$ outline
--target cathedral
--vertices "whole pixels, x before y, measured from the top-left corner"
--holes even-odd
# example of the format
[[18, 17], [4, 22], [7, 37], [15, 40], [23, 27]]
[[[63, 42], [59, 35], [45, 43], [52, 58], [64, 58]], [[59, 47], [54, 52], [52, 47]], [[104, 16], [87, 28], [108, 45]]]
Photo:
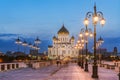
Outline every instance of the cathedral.
[[63, 59], [67, 57], [71, 58], [75, 58], [78, 57], [78, 50], [77, 50], [74, 48], [75, 44], [75, 40], [74, 36], [70, 36], [69, 31], [65, 28], [64, 23], [63, 25], [57, 33], [57, 35], [55, 36], [53, 36], [53, 45], [52, 46], [48, 46], [48, 57], [51, 59]]

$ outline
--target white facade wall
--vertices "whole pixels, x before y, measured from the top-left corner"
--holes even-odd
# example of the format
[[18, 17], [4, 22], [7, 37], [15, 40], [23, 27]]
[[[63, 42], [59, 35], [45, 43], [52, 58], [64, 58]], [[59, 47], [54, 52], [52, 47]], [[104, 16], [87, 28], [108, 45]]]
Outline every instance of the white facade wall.
[[[54, 59], [60, 57], [58, 58], [62, 59], [69, 56], [70, 57], [78, 57], [78, 52], [75, 48], [74, 50], [74, 44], [75, 46], [74, 41], [73, 39], [71, 42], [71, 36], [70, 38], [69, 34], [59, 34], [56, 36], [56, 40], [53, 39], [53, 43], [52, 47], [48, 48], [48, 56], [49, 58], [53, 58]], [[57, 42], [58, 41], [60, 42]]]

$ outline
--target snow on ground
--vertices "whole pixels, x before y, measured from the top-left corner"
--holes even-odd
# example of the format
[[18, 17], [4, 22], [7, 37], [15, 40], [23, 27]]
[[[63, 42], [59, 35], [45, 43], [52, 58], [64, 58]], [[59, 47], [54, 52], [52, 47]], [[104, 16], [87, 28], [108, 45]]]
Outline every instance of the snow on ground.
[[[86, 72], [82, 69], [76, 64], [74, 63], [69, 64], [68, 66], [64, 67], [61, 68], [56, 66], [56, 65], [49, 66], [44, 68], [38, 69], [35, 70], [35, 69], [28, 68], [13, 70], [12, 71], [0, 72], [0, 80], [94, 80], [96, 79], [91, 78], [92, 71], [92, 67], [93, 66], [89, 65], [89, 72]], [[99, 74], [98, 72], [99, 76], [99, 79], [96, 80], [119, 80], [118, 79], [117, 73], [118, 75], [118, 73], [113, 70], [103, 68], [99, 67]]]
[[90, 75], [83, 71], [85, 70], [81, 69], [78, 65], [77, 67], [77, 64], [69, 64], [69, 66], [67, 67], [61, 68], [61, 70], [60, 70], [50, 78], [47, 80], [93, 80], [90, 76]]
[[55, 65], [53, 65], [51, 66], [39, 69], [35, 69], [37, 70], [29, 68], [20, 69], [9, 71], [4, 72], [0, 72], [0, 80], [44, 80], [48, 78], [48, 76], [51, 76], [49, 75], [55, 71], [56, 70], [60, 68]]
[[[115, 72], [115, 70], [107, 69], [103, 67], [98, 67], [98, 70], [99, 80], [119, 80], [118, 78], [118, 74], [119, 73]], [[89, 65], [89, 74], [92, 75], [92, 65]]]

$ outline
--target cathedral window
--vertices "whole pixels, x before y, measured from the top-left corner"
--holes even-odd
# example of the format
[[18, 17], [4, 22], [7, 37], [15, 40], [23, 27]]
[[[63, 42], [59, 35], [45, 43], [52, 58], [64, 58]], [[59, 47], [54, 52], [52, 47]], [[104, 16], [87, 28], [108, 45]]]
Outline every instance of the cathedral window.
[[64, 50], [63, 49], [62, 54], [65, 54], [67, 52]]
[[74, 54], [74, 51], [72, 51], [72, 54]]
[[68, 54], [70, 54], [70, 50], [68, 50]]

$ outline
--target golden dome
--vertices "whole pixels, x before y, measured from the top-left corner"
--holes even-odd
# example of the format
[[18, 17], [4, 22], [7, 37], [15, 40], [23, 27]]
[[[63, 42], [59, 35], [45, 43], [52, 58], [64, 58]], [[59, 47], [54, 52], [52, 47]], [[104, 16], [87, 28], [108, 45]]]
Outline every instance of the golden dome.
[[70, 40], [70, 41], [74, 41], [75, 39], [73, 35]]
[[73, 35], [71, 38], [73, 41], [75, 39]]
[[58, 36], [60, 34], [64, 35], [62, 34], [67, 34], [68, 36], [69, 32], [64, 26], [64, 23], [63, 25], [59, 31], [58, 32]]
[[55, 36], [53, 36], [53, 40], [57, 40], [57, 37]]

